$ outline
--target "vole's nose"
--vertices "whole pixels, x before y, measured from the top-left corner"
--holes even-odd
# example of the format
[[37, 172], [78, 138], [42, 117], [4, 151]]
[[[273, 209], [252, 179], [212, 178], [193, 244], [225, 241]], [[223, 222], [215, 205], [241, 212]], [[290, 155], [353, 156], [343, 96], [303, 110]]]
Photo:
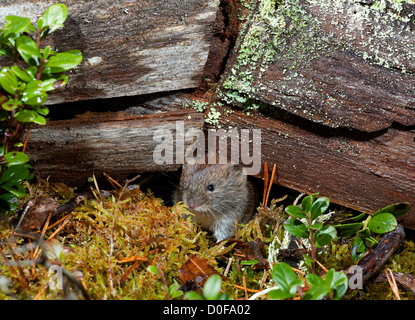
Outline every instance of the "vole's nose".
[[189, 199], [188, 199], [186, 203], [189, 208], [191, 209], [195, 209], [198, 205], [196, 199], [191, 198]]

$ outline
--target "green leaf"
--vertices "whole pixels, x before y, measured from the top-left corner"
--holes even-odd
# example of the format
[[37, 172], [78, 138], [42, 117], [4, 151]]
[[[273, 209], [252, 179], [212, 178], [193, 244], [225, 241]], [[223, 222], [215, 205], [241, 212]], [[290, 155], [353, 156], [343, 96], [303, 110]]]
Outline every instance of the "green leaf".
[[29, 37], [25, 36], [20, 36], [16, 41], [16, 46], [17, 50], [25, 62], [32, 66], [38, 66], [40, 65], [40, 61], [42, 57], [35, 41]]
[[315, 274], [311, 273], [307, 275], [306, 279], [309, 285], [312, 286], [316, 286], [324, 284], [325, 282], [321, 277]]
[[308, 238], [309, 234], [309, 232], [306, 226], [300, 221], [296, 219], [292, 218], [291, 218], [287, 220], [288, 221], [284, 224], [284, 228], [291, 234], [298, 237], [303, 238]]
[[222, 282], [220, 276], [215, 274], [210, 277], [209, 278], [206, 282], [203, 289], [203, 296], [208, 300], [215, 300], [219, 298]]
[[333, 276], [331, 277], [331, 281], [328, 283], [327, 276], [326, 277], [326, 282], [327, 282], [330, 287], [334, 292], [333, 298], [334, 300], [338, 300], [342, 298], [345, 293], [347, 292], [348, 286], [348, 279], [346, 275], [342, 272], [337, 272], [333, 269], [332, 268], [329, 272], [333, 270]]
[[13, 95], [17, 93], [18, 87], [18, 79], [16, 75], [12, 72], [11, 72], [9, 68], [5, 67], [0, 72], [0, 84], [3, 88], [4, 90]]
[[11, 193], [5, 193], [1, 195], [0, 196], [0, 208], [2, 208], [4, 210], [9, 210], [13, 211], [17, 210], [19, 202], [18, 197]]
[[407, 202], [403, 203], [399, 203], [391, 205], [388, 206], [377, 211], [372, 215], [375, 216], [382, 213], [388, 213], [392, 214], [395, 218], [398, 218], [402, 216], [407, 213], [410, 209], [411, 208], [411, 204]]
[[147, 267], [147, 271], [148, 271], [153, 274], [158, 276], [159, 274], [156, 266], [152, 265], [150, 265]]
[[30, 110], [21, 110], [17, 112], [16, 111], [15, 117], [19, 122], [26, 123], [32, 122], [36, 117], [36, 115], [34, 111]]
[[42, 86], [43, 82], [39, 80], [38, 80], [28, 83], [27, 85], [24, 91], [23, 90], [22, 100], [25, 104], [33, 106], [36, 105], [40, 105], [44, 104], [47, 100], [47, 94], [45, 90]]
[[48, 78], [50, 79], [43, 80], [42, 88], [46, 91], [52, 91], [59, 88], [63, 87], [68, 81], [68, 76], [63, 74], [61, 74], [56, 77]]
[[306, 216], [306, 215], [298, 206], [290, 205], [285, 208], [285, 212], [288, 213], [288, 214], [298, 218], [305, 218]]
[[8, 167], [5, 171], [2, 172], [0, 179], [0, 184], [8, 183], [9, 184], [15, 184], [24, 180], [26, 180], [29, 175], [29, 171], [27, 167], [23, 164], [19, 165], [16, 165]]
[[43, 60], [47, 60], [51, 54], [55, 55], [57, 52], [53, 50], [52, 50], [50, 46], [46, 46], [44, 49], [40, 49], [40, 51], [43, 57]]
[[371, 234], [369, 229], [366, 227], [357, 232], [357, 235], [361, 237], [361, 238], [365, 238], [370, 237]]
[[318, 194], [319, 193], [316, 193], [305, 197], [302, 201], [301, 207], [303, 211], [308, 212], [310, 212], [311, 208], [315, 198]]
[[42, 15], [37, 22], [38, 29], [42, 30], [41, 36], [42, 38], [51, 33], [64, 26], [64, 23], [68, 16], [68, 10], [66, 6], [62, 4], [56, 4], [49, 7]]
[[7, 162], [7, 166], [17, 165], [25, 163], [29, 161], [29, 159], [27, 155], [21, 152], [17, 151], [12, 151], [14, 152], [9, 152], [4, 155], [5, 159]]
[[170, 285], [169, 289], [169, 293], [171, 298], [174, 299], [182, 295], [183, 293], [183, 291], [179, 290], [180, 286], [177, 282], [177, 281], [174, 280], [174, 283]]
[[245, 266], [252, 266], [258, 263], [258, 260], [244, 260], [246, 261], [242, 261], [241, 260], [240, 265]]
[[315, 236], [315, 241], [316, 247], [322, 247], [330, 243], [336, 236], [337, 235], [336, 230], [334, 227], [330, 226], [325, 226], [317, 232]]
[[0, 187], [7, 191], [11, 193], [17, 197], [21, 198], [25, 196], [26, 196], [26, 191], [23, 186], [22, 186], [19, 184], [4, 184]]
[[363, 227], [363, 223], [359, 222], [355, 223], [353, 223], [336, 225], [335, 227], [337, 231], [339, 237], [348, 237], [353, 235]]
[[40, 106], [32, 106], [33, 109], [40, 114], [45, 116], [48, 115], [49, 111], [48, 107], [47, 107], [43, 105], [38, 105]]
[[328, 209], [330, 202], [328, 198], [326, 197], [323, 197], [319, 198], [313, 203], [310, 211], [311, 213], [311, 221], [313, 221], [321, 215]]
[[54, 56], [50, 57], [45, 65], [45, 69], [48, 68], [50, 69], [50, 73], [60, 73], [72, 69], [81, 63], [82, 59], [82, 53], [78, 50], [71, 50], [61, 53], [59, 53]]
[[323, 279], [317, 275], [313, 274], [308, 274], [306, 278], [307, 282], [312, 286], [306, 293], [303, 298], [305, 300], [319, 300], [323, 299], [326, 295], [330, 293], [330, 289], [329, 287]]
[[190, 291], [185, 293], [184, 298], [190, 300], [203, 300], [203, 297], [195, 291]]
[[293, 295], [280, 289], [276, 289], [269, 292], [268, 293], [268, 297], [273, 300], [283, 300], [291, 298], [295, 296], [296, 295]]
[[372, 216], [372, 217], [368, 224], [368, 228], [373, 232], [378, 234], [390, 232], [396, 228], [397, 224], [396, 218], [390, 213], [381, 213], [374, 216]]
[[217, 299], [218, 300], [232, 300], [232, 296], [228, 293], [224, 292], [226, 293], [221, 293]]
[[309, 226], [306, 227], [309, 229], [320, 230], [322, 228], [323, 224], [324, 223], [315, 223]]
[[33, 123], [41, 125], [45, 125], [46, 124], [46, 120], [45, 117], [44, 117], [37, 112], [36, 111], [32, 111], [35, 113], [35, 117], [32, 121]]
[[352, 258], [354, 261], [358, 261], [363, 257], [366, 252], [368, 248], [367, 247], [363, 241], [362, 238], [358, 237], [357, 237], [354, 242], [352, 248], [351, 254]]
[[7, 111], [11, 111], [16, 109], [21, 106], [21, 102], [18, 100], [10, 100], [2, 104], [2, 108]]
[[3, 28], [4, 32], [5, 30], [5, 35], [13, 34], [18, 36], [19, 35], [25, 32], [32, 31], [36, 31], [31, 22], [29, 18], [16, 16], [14, 15], [10, 15], [5, 17], [6, 22]]
[[25, 82], [28, 83], [34, 80], [35, 80], [35, 78], [24, 70], [17, 66], [12, 66], [11, 69], [16, 75], [18, 77]]
[[[272, 277], [274, 281], [287, 296], [284, 298], [294, 297], [297, 291], [297, 287], [302, 284], [302, 280], [298, 279], [295, 273], [292, 269], [287, 263], [281, 262], [274, 265], [272, 269]], [[276, 292], [273, 294], [281, 294]]]

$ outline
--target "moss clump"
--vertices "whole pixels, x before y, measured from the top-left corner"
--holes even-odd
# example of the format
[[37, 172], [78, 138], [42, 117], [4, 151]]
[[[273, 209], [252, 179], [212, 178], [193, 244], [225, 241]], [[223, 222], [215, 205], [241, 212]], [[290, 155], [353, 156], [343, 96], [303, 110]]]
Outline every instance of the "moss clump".
[[[167, 208], [161, 199], [154, 197], [151, 193], [147, 194], [137, 188], [133, 190], [118, 191], [107, 197], [99, 195], [94, 199], [87, 201], [72, 212], [65, 227], [59, 231], [58, 242], [53, 250], [62, 252], [58, 264], [81, 279], [90, 295], [94, 299], [167, 299], [167, 287], [180, 282], [179, 270], [190, 254], [195, 253], [208, 260], [209, 264], [218, 269], [216, 256], [224, 253], [227, 249], [223, 245], [211, 247], [205, 232], [199, 231], [196, 225], [188, 219], [183, 218], [183, 213], [187, 211], [182, 204]], [[0, 232], [2, 239], [8, 239], [0, 245], [4, 256], [0, 257], [1, 282], [0, 299], [57, 299], [68, 296], [61, 291], [52, 290], [49, 285], [54, 274], [49, 272], [49, 267], [35, 257], [33, 247], [29, 247], [25, 238], [13, 236], [13, 228], [6, 220], [0, 224]], [[12, 267], [5, 259], [5, 255], [15, 252], [13, 259], [20, 267]], [[165, 279], [148, 271], [150, 265], [156, 266]], [[72, 293], [71, 298], [83, 298], [82, 294], [76, 290]], [[46, 239], [53, 233], [53, 227], [44, 234]]]

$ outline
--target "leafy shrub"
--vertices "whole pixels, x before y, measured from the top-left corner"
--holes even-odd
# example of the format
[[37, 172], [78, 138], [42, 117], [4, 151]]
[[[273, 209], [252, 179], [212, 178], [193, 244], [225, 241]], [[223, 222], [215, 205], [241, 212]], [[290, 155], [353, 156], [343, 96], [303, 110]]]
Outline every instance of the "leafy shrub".
[[0, 56], [6, 56], [10, 58], [13, 65], [0, 68], [0, 131], [1, 135], [0, 150], [0, 210], [16, 210], [18, 203], [18, 199], [25, 196], [26, 192], [20, 182], [30, 180], [33, 176], [30, 172], [29, 158], [24, 152], [25, 147], [24, 142], [25, 134], [27, 139], [29, 125], [42, 125], [46, 124], [45, 116], [49, 113], [49, 109], [44, 105], [48, 97], [47, 93], [63, 86], [67, 83], [68, 77], [64, 72], [74, 68], [80, 64], [83, 58], [80, 50], [71, 50], [59, 53], [55, 51], [49, 46], [41, 48], [41, 41], [55, 31], [63, 27], [69, 11], [64, 4], [56, 4], [49, 7], [37, 21], [36, 28], [28, 18], [10, 15], [5, 18], [5, 23], [0, 32]]

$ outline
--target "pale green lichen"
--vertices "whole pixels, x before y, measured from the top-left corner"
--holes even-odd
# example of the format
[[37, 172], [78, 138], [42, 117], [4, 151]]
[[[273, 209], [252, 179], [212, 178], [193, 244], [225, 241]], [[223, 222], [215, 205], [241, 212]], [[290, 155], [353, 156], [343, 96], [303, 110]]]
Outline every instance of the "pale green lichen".
[[[413, 17], [400, 15], [404, 0], [388, 1], [388, 5], [384, 8], [377, 3], [370, 5], [357, 0], [346, 1], [342, 0], [287, 0], [280, 2], [269, 0], [261, 0], [243, 28], [241, 38], [235, 47], [237, 57], [232, 67], [225, 75], [222, 87], [218, 92], [218, 97], [227, 103], [240, 105], [245, 109], [258, 109], [251, 106], [259, 94], [261, 97], [274, 96], [275, 90], [280, 96], [301, 98], [296, 100], [297, 105], [289, 110], [294, 114], [307, 113], [307, 119], [319, 112], [318, 106], [314, 106], [315, 97], [321, 90], [316, 84], [302, 74], [302, 70], [309, 67], [322, 56], [330, 56], [336, 52], [348, 52], [362, 58], [369, 63], [407, 73], [413, 72], [412, 61], [415, 61], [415, 54], [411, 46], [414, 35], [409, 22]], [[276, 61], [282, 66], [282, 79], [271, 79], [262, 77], [267, 72], [270, 65]], [[326, 111], [316, 122], [330, 122], [334, 126], [342, 126], [342, 119], [337, 119], [335, 124]], [[340, 101], [328, 95], [326, 100], [331, 108], [341, 108]], [[284, 101], [271, 99], [268, 104], [284, 108]], [[312, 6], [318, 10], [319, 18], [314, 17], [308, 8]], [[324, 17], [329, 17], [334, 28], [331, 32]], [[327, 82], [337, 81], [327, 73]], [[327, 83], [319, 83], [324, 88]]]

